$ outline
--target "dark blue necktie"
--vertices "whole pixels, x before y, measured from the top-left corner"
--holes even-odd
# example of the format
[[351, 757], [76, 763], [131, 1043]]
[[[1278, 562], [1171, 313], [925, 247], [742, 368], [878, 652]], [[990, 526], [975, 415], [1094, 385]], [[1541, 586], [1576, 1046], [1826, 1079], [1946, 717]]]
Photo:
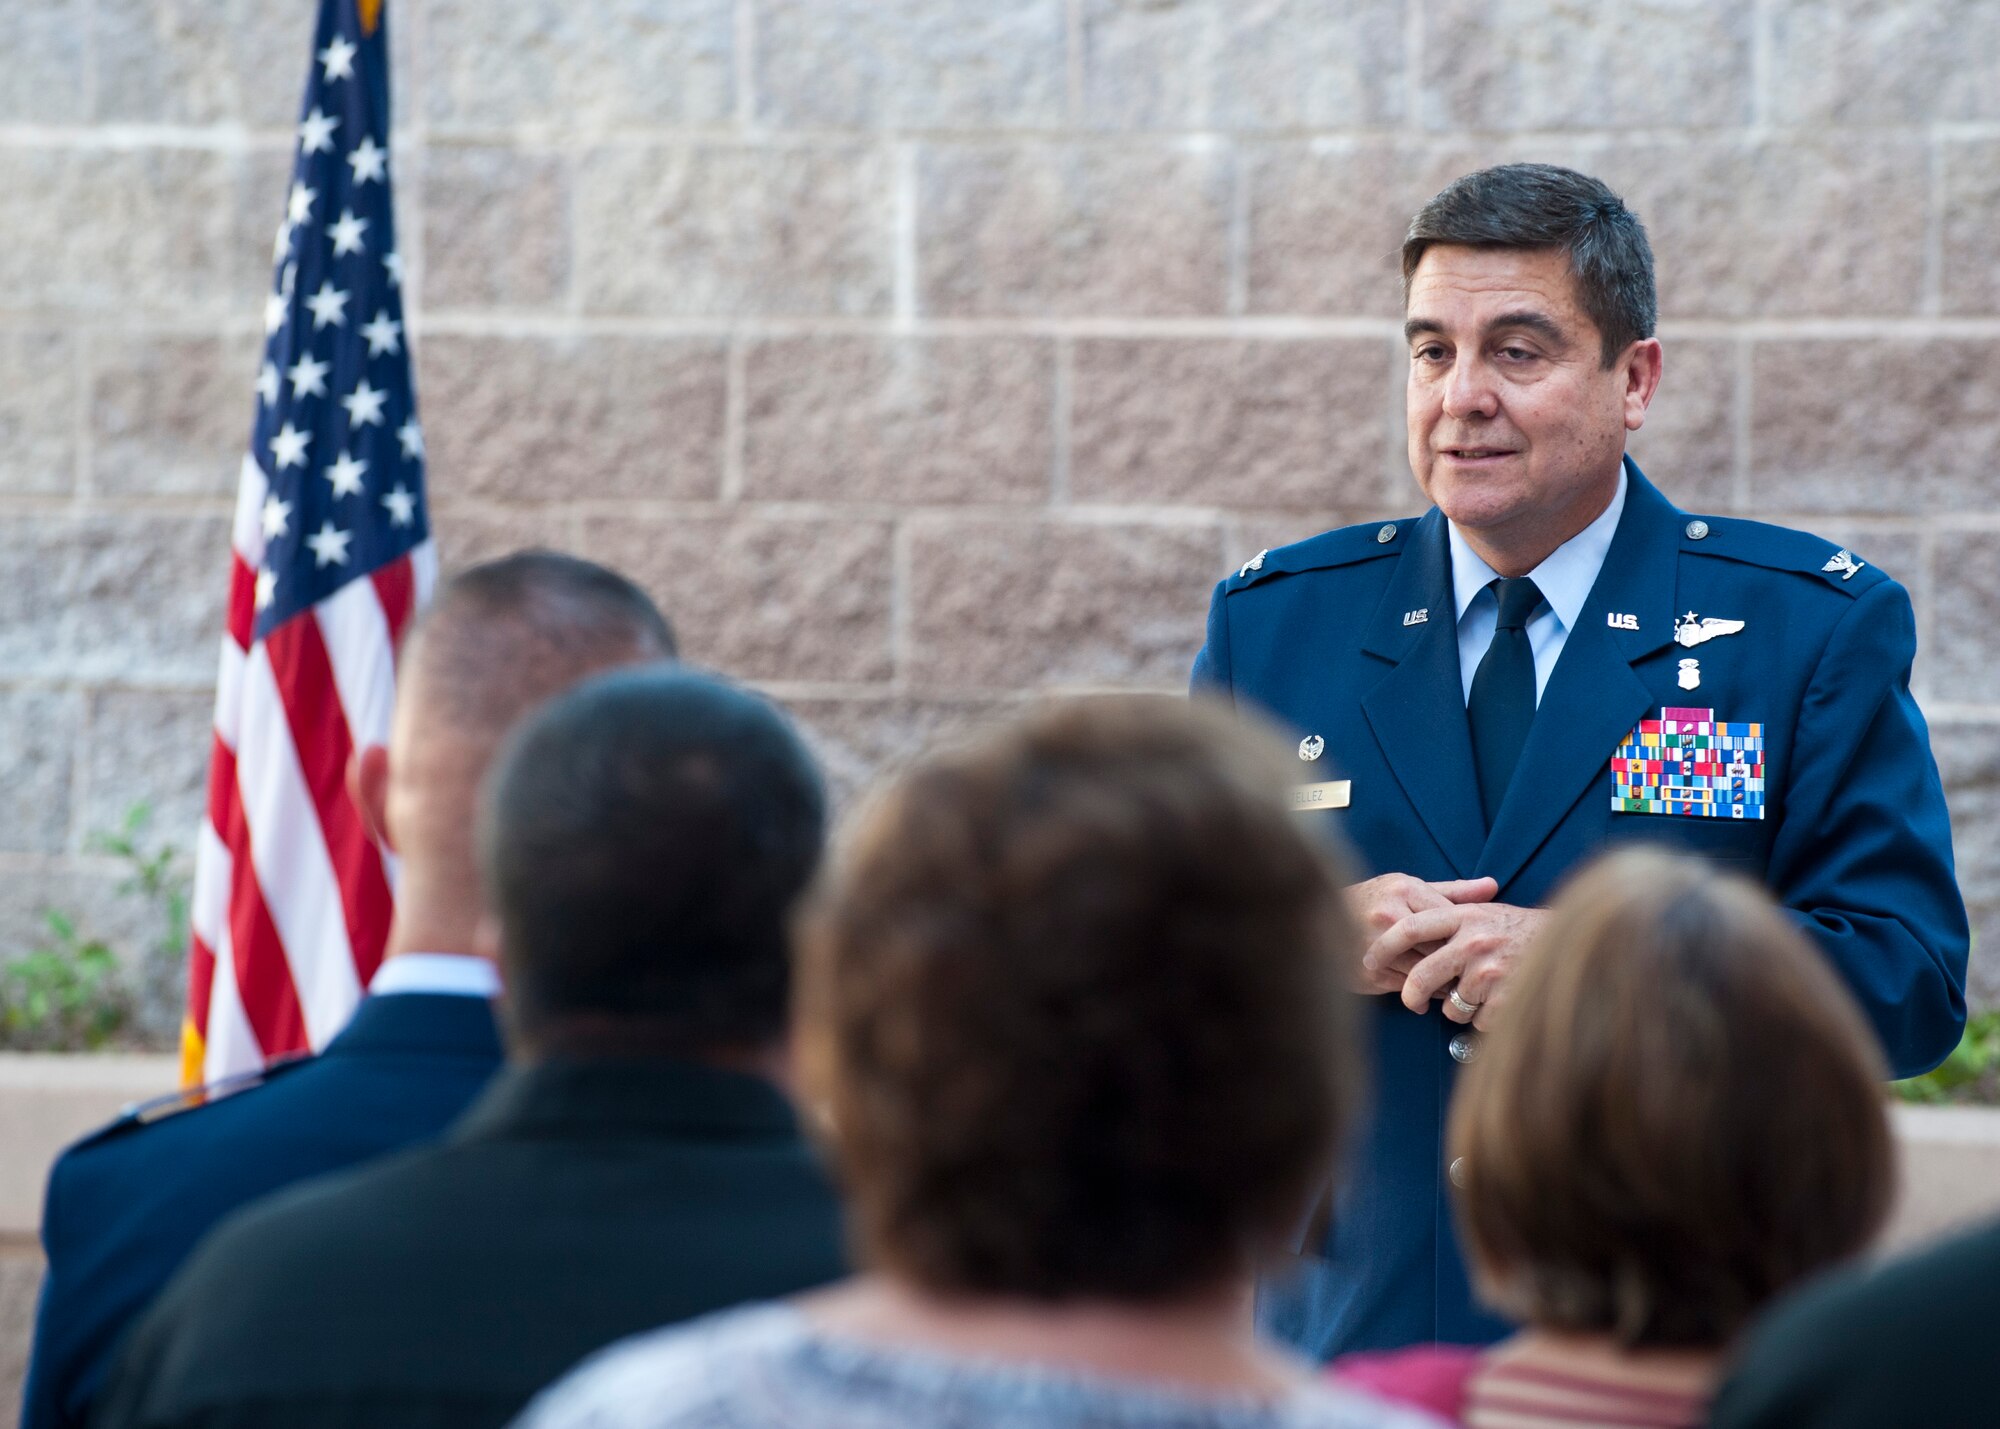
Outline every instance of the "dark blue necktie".
[[1479, 788], [1489, 829], [1509, 786], [1536, 711], [1536, 681], [1534, 655], [1525, 627], [1542, 603], [1542, 594], [1529, 577], [1495, 580], [1500, 615], [1492, 640], [1474, 675], [1467, 709]]

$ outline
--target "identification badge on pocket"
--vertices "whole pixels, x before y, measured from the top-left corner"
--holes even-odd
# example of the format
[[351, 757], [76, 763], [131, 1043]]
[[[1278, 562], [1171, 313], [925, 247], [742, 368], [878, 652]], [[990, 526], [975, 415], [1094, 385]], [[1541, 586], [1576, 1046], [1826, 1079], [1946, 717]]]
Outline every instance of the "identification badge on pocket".
[[1309, 811], [1323, 809], [1341, 809], [1349, 806], [1351, 794], [1351, 780], [1337, 780], [1294, 786], [1291, 791], [1291, 807], [1296, 811]]

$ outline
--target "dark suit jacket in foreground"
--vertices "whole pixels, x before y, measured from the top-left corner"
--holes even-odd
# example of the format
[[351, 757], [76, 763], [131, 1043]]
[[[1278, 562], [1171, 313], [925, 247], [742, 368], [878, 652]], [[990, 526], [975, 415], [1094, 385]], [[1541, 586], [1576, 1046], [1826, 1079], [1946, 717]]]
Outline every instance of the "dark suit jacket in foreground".
[[1873, 1429], [1877, 1426], [1921, 1426], [1925, 1429], [1983, 1429], [1998, 1422], [1992, 1380], [2000, 1316], [2000, 1223], [1875, 1270], [1852, 1272], [1828, 1279], [1781, 1306], [1754, 1330], [1715, 1406], [1712, 1422], [1719, 1429]]
[[23, 1429], [69, 1429], [82, 1424], [127, 1331], [215, 1223], [248, 1202], [280, 1188], [436, 1137], [458, 1117], [501, 1065], [501, 1051], [490, 1003], [481, 998], [413, 993], [365, 999], [350, 1023], [319, 1056], [276, 1069], [264, 1083], [162, 1117], [134, 1114], [65, 1151], [50, 1174], [42, 1231], [47, 1260], [23, 1410]]
[[592, 1351], [626, 1335], [741, 1302], [776, 1297], [828, 1282], [844, 1273], [838, 1206], [783, 1097], [765, 1081], [681, 1062], [558, 1062], [506, 1071], [441, 1145], [295, 1190], [234, 1217], [204, 1245], [142, 1323], [106, 1390], [96, 1424], [113, 1429], [243, 1429], [247, 1426], [502, 1426], [537, 1391]]

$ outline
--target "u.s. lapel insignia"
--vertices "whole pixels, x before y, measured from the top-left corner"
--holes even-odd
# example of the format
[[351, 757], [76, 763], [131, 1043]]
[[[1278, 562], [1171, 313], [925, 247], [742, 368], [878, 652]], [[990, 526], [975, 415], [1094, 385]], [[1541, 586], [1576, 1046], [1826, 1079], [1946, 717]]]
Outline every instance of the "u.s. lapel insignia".
[[1321, 736], [1314, 734], [1303, 739], [1298, 748], [1299, 757], [1304, 761], [1309, 762], [1318, 760], [1324, 751], [1325, 741]]
[[1698, 616], [1692, 610], [1675, 621], [1674, 640], [1685, 648], [1692, 648], [1715, 638], [1736, 634], [1745, 628], [1745, 621]]
[[1607, 618], [1608, 628], [1630, 631], [1636, 631], [1640, 628], [1637, 615], [1629, 613], [1608, 613]]
[[1429, 619], [1428, 608], [1422, 608], [1405, 612], [1402, 619], [1403, 626], [1409, 627], [1427, 623]]
[[1823, 572], [1830, 573], [1840, 572], [1843, 582], [1849, 580], [1864, 567], [1865, 563], [1855, 559], [1846, 549], [1840, 549], [1822, 567]]
[[1699, 660], [1694, 658], [1683, 658], [1678, 663], [1678, 684], [1681, 689], [1690, 691], [1699, 687], [1701, 673]]

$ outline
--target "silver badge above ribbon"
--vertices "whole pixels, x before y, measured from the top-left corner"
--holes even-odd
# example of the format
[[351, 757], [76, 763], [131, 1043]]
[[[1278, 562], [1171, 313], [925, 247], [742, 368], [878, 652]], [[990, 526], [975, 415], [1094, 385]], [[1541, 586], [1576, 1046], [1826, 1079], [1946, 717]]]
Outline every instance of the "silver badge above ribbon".
[[1692, 610], [1675, 621], [1674, 640], [1684, 648], [1692, 648], [1713, 639], [1741, 632], [1745, 627], [1746, 621], [1697, 616]]

